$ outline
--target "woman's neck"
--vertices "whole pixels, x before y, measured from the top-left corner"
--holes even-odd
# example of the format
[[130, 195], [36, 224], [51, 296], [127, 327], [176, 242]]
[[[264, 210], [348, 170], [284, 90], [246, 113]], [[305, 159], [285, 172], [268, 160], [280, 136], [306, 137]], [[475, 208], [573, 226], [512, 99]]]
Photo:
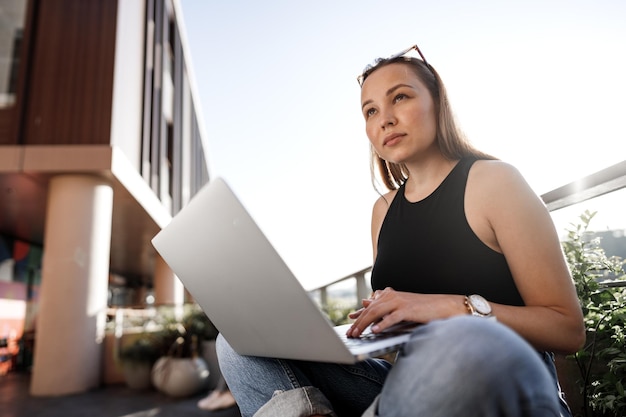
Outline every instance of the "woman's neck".
[[432, 157], [427, 160], [406, 164], [409, 174], [405, 187], [405, 198], [410, 201], [419, 201], [431, 194], [443, 181], [457, 164], [458, 160], [448, 160], [441, 155], [438, 157]]

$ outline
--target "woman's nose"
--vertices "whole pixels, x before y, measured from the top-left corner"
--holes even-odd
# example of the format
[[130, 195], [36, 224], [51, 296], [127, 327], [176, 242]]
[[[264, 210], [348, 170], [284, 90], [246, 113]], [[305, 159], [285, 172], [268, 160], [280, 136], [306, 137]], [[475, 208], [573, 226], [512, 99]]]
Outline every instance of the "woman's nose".
[[384, 129], [395, 125], [397, 121], [394, 114], [393, 113], [388, 111], [388, 112], [383, 113], [383, 117], [380, 119], [381, 123], [381, 128], [383, 128]]

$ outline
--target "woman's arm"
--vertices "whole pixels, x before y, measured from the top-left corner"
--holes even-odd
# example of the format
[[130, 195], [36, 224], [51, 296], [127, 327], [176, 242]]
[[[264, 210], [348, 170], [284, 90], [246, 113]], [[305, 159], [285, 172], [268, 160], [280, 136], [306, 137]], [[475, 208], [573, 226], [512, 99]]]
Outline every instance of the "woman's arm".
[[515, 168], [501, 161], [478, 161], [470, 171], [465, 202], [468, 222], [479, 238], [487, 245], [504, 254], [517, 287], [525, 303], [526, 307], [516, 307], [493, 304], [493, 311], [498, 320], [510, 326], [537, 348], [562, 352], [573, 352], [579, 349], [584, 342], [585, 334], [582, 314], [575, 289], [554, 224], [545, 205], [533, 191]]

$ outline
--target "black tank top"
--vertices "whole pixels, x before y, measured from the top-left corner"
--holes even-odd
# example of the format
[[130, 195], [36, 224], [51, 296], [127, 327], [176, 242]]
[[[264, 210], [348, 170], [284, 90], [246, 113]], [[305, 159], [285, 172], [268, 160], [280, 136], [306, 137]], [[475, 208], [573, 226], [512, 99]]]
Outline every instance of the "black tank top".
[[405, 186], [401, 186], [391, 204], [382, 224], [378, 240], [378, 253], [372, 271], [371, 281], [373, 290], [389, 287], [399, 291], [439, 294], [479, 294], [492, 302], [520, 306], [524, 303], [516, 287], [504, 256], [483, 244], [471, 229], [465, 217], [464, 204], [465, 189], [469, 171], [476, 159], [464, 158], [458, 163], [434, 192], [422, 200], [412, 204], [405, 197]]

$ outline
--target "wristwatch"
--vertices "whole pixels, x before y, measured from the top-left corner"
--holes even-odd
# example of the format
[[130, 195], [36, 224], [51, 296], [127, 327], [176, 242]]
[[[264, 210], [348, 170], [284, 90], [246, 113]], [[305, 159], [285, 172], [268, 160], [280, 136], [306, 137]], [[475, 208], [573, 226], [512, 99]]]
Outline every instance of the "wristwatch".
[[492, 317], [492, 310], [490, 305], [488, 301], [483, 297], [479, 295], [474, 294], [465, 297], [465, 304], [470, 314], [474, 316], [481, 317]]

